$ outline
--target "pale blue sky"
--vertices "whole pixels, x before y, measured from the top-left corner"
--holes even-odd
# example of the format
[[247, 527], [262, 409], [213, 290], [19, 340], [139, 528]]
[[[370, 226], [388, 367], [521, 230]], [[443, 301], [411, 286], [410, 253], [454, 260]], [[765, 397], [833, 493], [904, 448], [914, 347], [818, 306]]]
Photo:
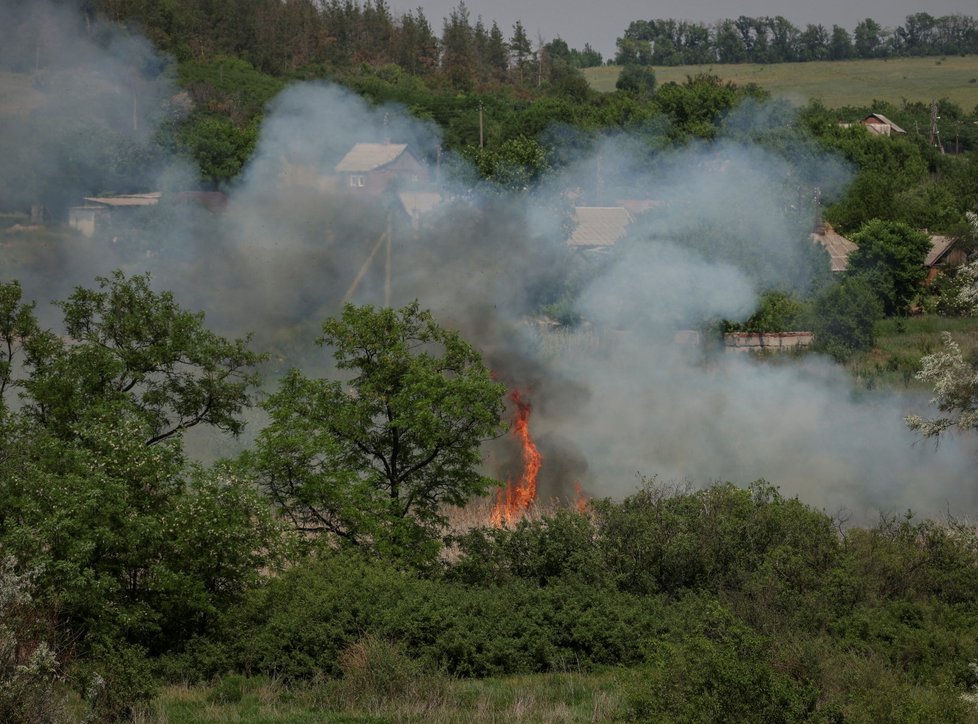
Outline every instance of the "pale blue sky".
[[[709, 0], [535, 0], [468, 0], [467, 4], [473, 23], [480, 14], [488, 26], [495, 19], [509, 38], [513, 22], [521, 20], [534, 42], [538, 32], [546, 42], [556, 36], [562, 37], [573, 47], [581, 48], [586, 41], [607, 57], [614, 54], [616, 41], [631, 20], [661, 18], [688, 19], [710, 23], [725, 17], [775, 15], [782, 15], [802, 29], [806, 23], [819, 23], [829, 28], [836, 23], [851, 31], [857, 22], [869, 16], [886, 27], [900, 25], [908, 14], [926, 12], [938, 16], [956, 13], [978, 16], [978, 0], [822, 0], [818, 1], [744, 0], [729, 2]], [[458, 0], [390, 0], [393, 10], [401, 12], [421, 6], [437, 34], [441, 34], [442, 20], [458, 4]]]

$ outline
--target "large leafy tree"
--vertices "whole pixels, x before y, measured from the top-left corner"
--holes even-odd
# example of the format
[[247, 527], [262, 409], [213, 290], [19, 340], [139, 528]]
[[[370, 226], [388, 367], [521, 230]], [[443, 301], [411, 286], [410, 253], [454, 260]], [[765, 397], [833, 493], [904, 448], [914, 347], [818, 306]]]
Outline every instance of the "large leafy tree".
[[109, 278], [98, 278], [98, 289], [77, 288], [68, 299], [60, 303], [64, 313], [65, 336], [39, 330], [24, 341], [27, 376], [20, 383], [25, 411], [47, 429], [64, 438], [75, 435], [80, 424], [93, 414], [102, 415], [110, 407], [139, 419], [142, 442], [154, 445], [198, 424], [206, 424], [236, 435], [244, 428], [239, 414], [250, 401], [250, 389], [258, 382], [254, 369], [261, 357], [248, 349], [248, 339], [228, 340], [205, 328], [202, 314], [181, 309], [170, 292], [153, 292], [148, 275], [128, 277], [118, 270]]
[[930, 245], [928, 237], [901, 222], [891, 222], [875, 219], [864, 225], [851, 239], [859, 247], [849, 256], [849, 274], [854, 275], [868, 275], [883, 306], [884, 314], [891, 315], [905, 313], [918, 290], [920, 284], [926, 275], [925, 261]]
[[442, 328], [415, 302], [399, 310], [347, 305], [339, 318], [325, 322], [319, 344], [333, 348], [337, 369], [354, 373], [350, 380], [309, 379], [293, 370], [264, 404], [272, 423], [261, 433], [250, 464], [264, 487], [299, 530], [329, 534], [332, 538], [356, 544], [418, 553], [434, 540], [433, 531], [444, 522], [440, 509], [443, 503], [458, 505], [486, 492], [494, 482], [478, 471], [481, 441], [499, 434], [504, 386], [493, 381], [479, 354], [455, 332]]
[[163, 650], [206, 628], [219, 610], [243, 591], [266, 562], [266, 549], [276, 537], [264, 500], [222, 470], [205, 471], [188, 464], [182, 451], [182, 433], [191, 426], [207, 425], [236, 434], [242, 427], [241, 412], [249, 400], [257, 355], [247, 349], [245, 340], [228, 341], [205, 328], [202, 315], [181, 309], [170, 294], [152, 291], [149, 276], [129, 277], [116, 273], [93, 289], [79, 288], [63, 303], [64, 331], [42, 330], [16, 283], [0, 284], [0, 390], [6, 388], [6, 404], [0, 411], [0, 548], [38, 571], [37, 587], [75, 650], [83, 653], [100, 646]]

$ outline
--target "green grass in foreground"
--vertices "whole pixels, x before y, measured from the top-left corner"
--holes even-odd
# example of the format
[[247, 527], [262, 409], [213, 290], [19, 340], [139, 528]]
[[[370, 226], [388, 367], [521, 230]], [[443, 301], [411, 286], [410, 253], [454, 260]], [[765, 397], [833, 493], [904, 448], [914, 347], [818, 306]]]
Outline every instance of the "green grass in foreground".
[[885, 319], [876, 324], [876, 345], [872, 350], [856, 355], [847, 365], [849, 371], [868, 387], [918, 387], [923, 390], [928, 387], [913, 377], [920, 368], [920, 358], [942, 349], [941, 334], [949, 331], [966, 355], [978, 349], [978, 317], [949, 318], [932, 315], [925, 315], [917, 317]]
[[[655, 67], [658, 83], [681, 82], [689, 76], [707, 72], [738, 84], [755, 83], [778, 97], [785, 97], [803, 104], [810, 99], [820, 99], [828, 107], [865, 106], [875, 99], [899, 105], [903, 100], [928, 102], [945, 97], [970, 112], [978, 105], [978, 55], [964, 56], [909, 58], [770, 64], [729, 64]], [[585, 76], [594, 89], [604, 92], [613, 91], [620, 69], [617, 65], [584, 69]]]
[[172, 686], [165, 689], [136, 721], [145, 724], [161, 722], [299, 722], [500, 722], [504, 721], [569, 722], [614, 721], [621, 714], [620, 684], [618, 672], [609, 671], [585, 675], [566, 673], [517, 676], [476, 680], [455, 680], [439, 677], [388, 697], [365, 696], [364, 692], [342, 680], [328, 681], [289, 688], [277, 681], [263, 678], [228, 677], [211, 686]]

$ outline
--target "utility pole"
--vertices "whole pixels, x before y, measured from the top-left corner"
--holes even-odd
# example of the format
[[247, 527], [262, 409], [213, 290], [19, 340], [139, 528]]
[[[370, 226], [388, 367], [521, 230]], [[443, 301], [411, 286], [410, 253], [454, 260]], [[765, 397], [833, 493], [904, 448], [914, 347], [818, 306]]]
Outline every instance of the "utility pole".
[[480, 101], [478, 109], [479, 111], [479, 147], [481, 151], [484, 146], [484, 120], [483, 115], [484, 107], [482, 101]]
[[930, 119], [931, 124], [929, 141], [931, 145], [936, 145], [940, 150], [943, 156], [944, 152], [944, 149], [940, 139], [938, 123], [940, 116], [938, 116], [938, 109], [936, 101], [932, 101]]

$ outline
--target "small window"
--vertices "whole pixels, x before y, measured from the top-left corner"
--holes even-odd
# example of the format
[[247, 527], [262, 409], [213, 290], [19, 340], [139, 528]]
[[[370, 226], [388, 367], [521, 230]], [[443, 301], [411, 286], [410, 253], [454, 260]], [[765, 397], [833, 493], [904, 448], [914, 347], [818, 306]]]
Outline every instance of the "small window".
[[365, 177], [361, 175], [351, 175], [349, 181], [350, 187], [357, 187], [361, 188], [365, 186]]

